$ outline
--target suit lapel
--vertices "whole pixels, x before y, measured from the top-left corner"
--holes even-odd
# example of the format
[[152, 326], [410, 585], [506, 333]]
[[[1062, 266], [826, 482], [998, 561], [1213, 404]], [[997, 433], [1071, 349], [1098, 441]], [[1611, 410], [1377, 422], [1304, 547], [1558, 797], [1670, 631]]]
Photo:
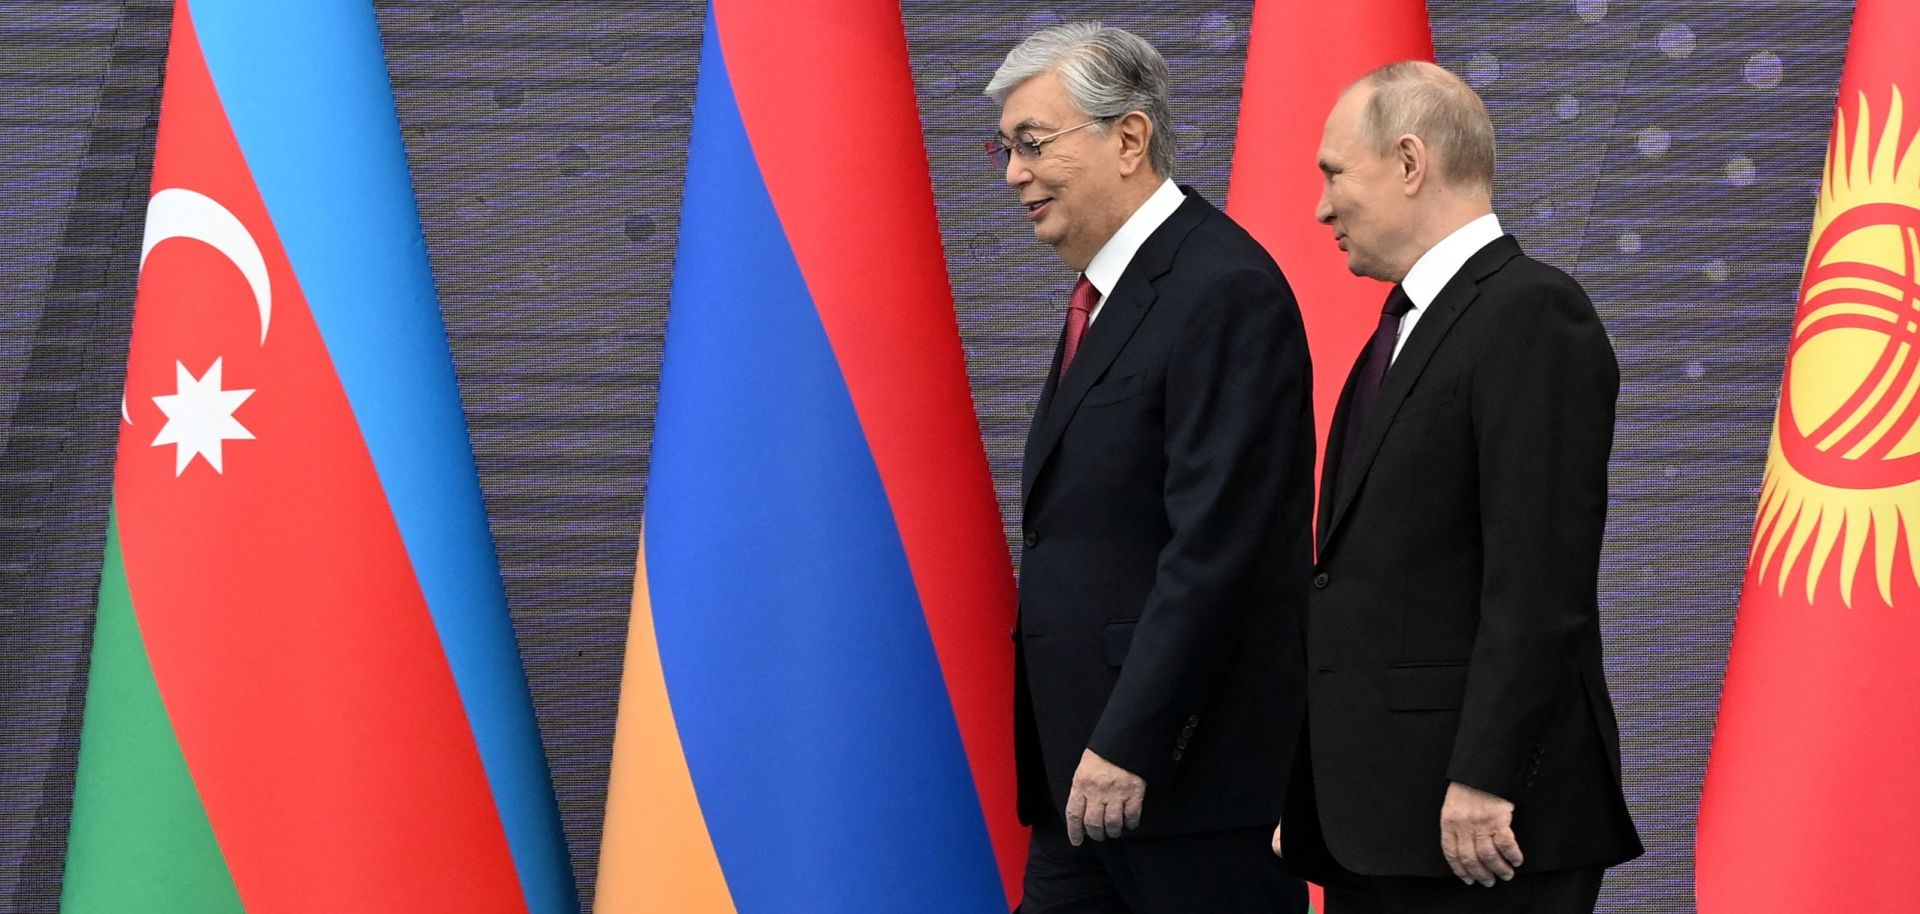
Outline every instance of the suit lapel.
[[1058, 376], [1059, 349], [1028, 441], [1023, 464], [1023, 500], [1028, 497], [1081, 401], [1127, 344], [1157, 298], [1153, 283], [1169, 271], [1182, 241], [1213, 208], [1188, 189], [1186, 201], [1154, 231], [1136, 253], [1111, 292], [1102, 302], [1097, 318], [1085, 333], [1066, 378], [1056, 385], [1053, 379]]
[[1458, 271], [1424, 312], [1385, 376], [1377, 398], [1357, 441], [1349, 478], [1336, 478], [1337, 489], [1334, 505], [1322, 529], [1321, 544], [1323, 551], [1352, 503], [1383, 442], [1395, 416], [1445, 336], [1479, 294], [1479, 282], [1522, 252], [1511, 236], [1502, 236], [1481, 249]]
[[1367, 347], [1364, 342], [1337, 400], [1333, 420], [1330, 426], [1321, 471], [1321, 490], [1318, 497], [1316, 528], [1318, 533], [1316, 550], [1324, 552], [1331, 523], [1339, 479], [1340, 462], [1344, 453], [1345, 429], [1350, 417], [1351, 401], [1359, 372], [1367, 353]]
[[1023, 500], [1030, 491], [1039, 465], [1036, 453], [1036, 444], [1040, 438], [1040, 430], [1045, 421], [1055, 394], [1059, 375], [1059, 367], [1064, 351], [1064, 330], [1057, 339], [1049, 368], [1031, 422], [1023, 458], [1022, 493]]

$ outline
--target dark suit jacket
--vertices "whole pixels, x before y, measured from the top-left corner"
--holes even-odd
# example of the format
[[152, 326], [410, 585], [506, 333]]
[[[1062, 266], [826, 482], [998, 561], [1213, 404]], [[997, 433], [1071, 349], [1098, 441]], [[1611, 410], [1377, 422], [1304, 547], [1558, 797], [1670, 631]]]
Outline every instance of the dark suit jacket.
[[[1587, 296], [1570, 276], [1524, 256], [1512, 237], [1501, 237], [1473, 256], [1421, 316], [1385, 379], [1349, 466], [1341, 453], [1353, 384], [1350, 378], [1335, 415], [1322, 493], [1318, 558], [1309, 611], [1309, 757], [1295, 772], [1310, 779], [1315, 811], [1290, 803], [1287, 824], [1317, 824], [1318, 835], [1302, 830], [1302, 846], [1327, 850], [1350, 871], [1372, 875], [1451, 876], [1440, 850], [1439, 815], [1449, 780], [1512, 800], [1525, 872], [1621, 862], [1642, 852], [1621, 788], [1617, 727], [1604, 676], [1596, 591], [1619, 371], [1608, 338]], [[1292, 827], [1286, 832], [1289, 860], [1313, 872], [1315, 860], [1297, 860]]]
[[1310, 568], [1313, 441], [1309, 361], [1299, 311], [1279, 267], [1245, 231], [1189, 189], [1186, 200], [1140, 248], [1089, 327], [1064, 383], [1056, 386], [1058, 351], [1029, 436], [1023, 473], [1024, 545], [1019, 607], [1016, 745], [1022, 819], [1061, 815], [1073, 774], [1086, 748], [1146, 779], [1142, 833], [1192, 832], [1275, 822], [1302, 710], [1304, 600]]

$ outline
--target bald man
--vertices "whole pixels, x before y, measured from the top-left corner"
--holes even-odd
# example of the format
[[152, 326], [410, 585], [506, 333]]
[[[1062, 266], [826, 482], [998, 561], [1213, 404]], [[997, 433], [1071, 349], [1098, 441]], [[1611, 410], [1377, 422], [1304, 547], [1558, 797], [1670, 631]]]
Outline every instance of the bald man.
[[1318, 556], [1308, 610], [1308, 715], [1275, 849], [1299, 872], [1326, 885], [1333, 914], [1436, 912], [1592, 912], [1606, 868], [1643, 852], [1621, 789], [1619, 738], [1603, 670], [1597, 591], [1618, 372], [1606, 332], [1581, 286], [1565, 274], [1526, 256], [1493, 214], [1494, 131], [1483, 103], [1465, 83], [1432, 63], [1404, 62], [1378, 69], [1346, 90], [1329, 116], [1318, 160], [1326, 181], [1316, 217], [1330, 228], [1353, 273], [1382, 281], [1380, 326], [1357, 360], [1334, 415], [1319, 501]]

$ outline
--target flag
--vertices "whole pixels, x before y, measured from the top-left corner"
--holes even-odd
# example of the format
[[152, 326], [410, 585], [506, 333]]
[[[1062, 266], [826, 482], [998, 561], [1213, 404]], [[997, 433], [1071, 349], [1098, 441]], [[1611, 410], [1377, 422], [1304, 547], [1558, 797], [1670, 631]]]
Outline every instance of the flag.
[[380, 911], [555, 912], [577, 910], [570, 867], [499, 577], [417, 216], [372, 6], [365, 3], [182, 0], [175, 9], [142, 255], [62, 900], [63, 912]]
[[1920, 8], [1902, 0], [1861, 0], [1856, 7], [1794, 321], [1703, 795], [1697, 837], [1697, 897], [1703, 913], [1920, 910], [1920, 662], [1920, 542], [1920, 347], [1920, 112], [1906, 109], [1920, 99]]
[[1433, 48], [1424, 0], [1355, 0], [1338, 4], [1316, 0], [1257, 0], [1254, 6], [1236, 145], [1228, 196], [1228, 213], [1259, 240], [1282, 267], [1300, 304], [1313, 360], [1317, 451], [1324, 459], [1328, 430], [1348, 372], [1377, 324], [1384, 294], [1377, 282], [1353, 276], [1329, 229], [1314, 220], [1323, 180], [1316, 166], [1325, 119], [1345, 87], [1379, 66], [1406, 59], [1432, 60]]
[[[1377, 324], [1382, 295], [1377, 282], [1352, 275], [1329, 230], [1314, 219], [1324, 180], [1316, 166], [1326, 118], [1345, 87], [1379, 66], [1406, 59], [1432, 60], [1433, 48], [1424, 0], [1358, 0], [1332, 4], [1319, 0], [1255, 0], [1226, 211], [1261, 243], [1281, 266], [1299, 302], [1312, 356], [1316, 451], [1324, 461], [1332, 418], [1349, 370]], [[1326, 910], [1318, 886], [1311, 888], [1314, 910]]]
[[1011, 566], [972, 405], [940, 241], [899, 8], [889, 0], [782, 3], [765, 0], [713, 0], [706, 20], [596, 901], [599, 912], [1005, 911], [1017, 894], [1025, 844], [1014, 818]]

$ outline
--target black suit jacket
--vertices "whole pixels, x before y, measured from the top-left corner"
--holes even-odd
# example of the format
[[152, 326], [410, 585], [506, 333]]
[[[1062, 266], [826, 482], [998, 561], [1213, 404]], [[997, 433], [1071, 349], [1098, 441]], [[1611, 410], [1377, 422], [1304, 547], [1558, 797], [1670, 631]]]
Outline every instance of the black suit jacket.
[[1022, 818], [1060, 817], [1074, 770], [1086, 748], [1146, 779], [1142, 833], [1189, 832], [1275, 822], [1303, 706], [1304, 599], [1311, 562], [1311, 477], [1314, 451], [1309, 361], [1299, 311], [1279, 267], [1245, 231], [1189, 189], [1186, 201], [1140, 247], [1086, 333], [1066, 379], [1056, 386], [1058, 351], [1028, 440], [1023, 473], [1024, 545], [1019, 607], [1016, 745]]
[[1596, 594], [1618, 373], [1611, 345], [1588, 297], [1566, 274], [1526, 257], [1512, 237], [1501, 237], [1473, 256], [1423, 313], [1389, 371], [1348, 464], [1341, 454], [1353, 385], [1351, 377], [1336, 412], [1322, 493], [1318, 560], [1309, 611], [1309, 761], [1295, 771], [1312, 782], [1294, 798], [1317, 797], [1317, 809], [1288, 808], [1287, 856], [1313, 873], [1315, 852], [1328, 852], [1350, 871], [1373, 875], [1451, 876], [1440, 850], [1439, 816], [1448, 782], [1459, 781], [1516, 803], [1514, 828], [1529, 871], [1621, 862], [1642, 852], [1622, 794], [1617, 727], [1604, 675]]

